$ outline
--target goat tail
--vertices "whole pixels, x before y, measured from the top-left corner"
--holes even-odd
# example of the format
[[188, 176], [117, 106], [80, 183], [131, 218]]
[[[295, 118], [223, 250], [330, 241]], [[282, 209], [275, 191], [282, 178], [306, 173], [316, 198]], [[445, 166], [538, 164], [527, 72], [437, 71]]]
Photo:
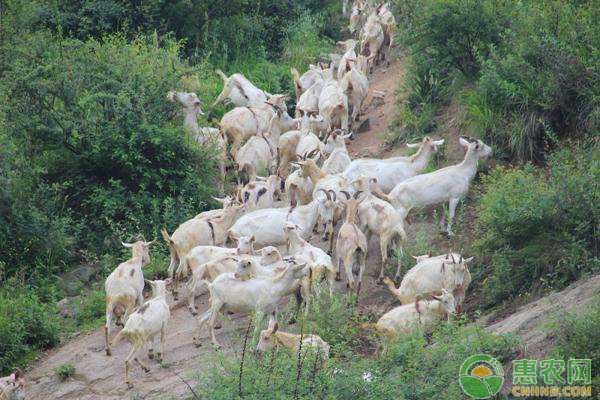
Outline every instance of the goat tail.
[[228, 83], [227, 82], [229, 78], [224, 74], [222, 70], [216, 68], [215, 73], [220, 76], [224, 83]]
[[299, 86], [300, 80], [300, 75], [297, 69], [295, 68], [291, 68], [290, 71], [292, 75], [293, 79], [297, 86]]

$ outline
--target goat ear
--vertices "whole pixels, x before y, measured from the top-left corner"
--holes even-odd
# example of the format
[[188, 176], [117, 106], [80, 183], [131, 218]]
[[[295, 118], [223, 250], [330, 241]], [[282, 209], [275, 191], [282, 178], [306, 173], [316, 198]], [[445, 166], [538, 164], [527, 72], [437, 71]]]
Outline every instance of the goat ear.
[[421, 144], [419, 143], [406, 143], [406, 146], [410, 148], [417, 148], [421, 146]]
[[474, 256], [469, 258], [463, 260], [463, 261], [465, 264], [471, 262], [474, 258]]
[[437, 146], [443, 145], [443, 144], [445, 140], [443, 139], [439, 139], [441, 140], [433, 141], [433, 145], [434, 144]]
[[122, 245], [127, 248], [132, 248], [133, 246], [133, 244], [124, 242], [121, 242]]
[[146, 279], [144, 279], [145, 283], [151, 286], [154, 286], [155, 285], [153, 281]]
[[468, 147], [470, 143], [469, 141], [462, 137], [460, 137], [459, 140], [459, 144], [464, 147]]
[[146, 247], [148, 247], [152, 245], [156, 242], [156, 239], [153, 240], [149, 242], [146, 242], [144, 243]]
[[420, 259], [419, 258], [418, 256], [411, 255], [411, 257], [412, 257], [416, 260]]
[[255, 239], [255, 235], [253, 235], [250, 237], [250, 241], [253, 242], [255, 242], [256, 238]]

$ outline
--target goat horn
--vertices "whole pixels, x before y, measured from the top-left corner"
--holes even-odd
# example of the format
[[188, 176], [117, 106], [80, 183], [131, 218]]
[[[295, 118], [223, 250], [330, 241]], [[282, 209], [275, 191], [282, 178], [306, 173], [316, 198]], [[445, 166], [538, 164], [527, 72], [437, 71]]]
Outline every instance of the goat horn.
[[347, 198], [348, 201], [351, 197], [350, 194], [346, 191], [344, 190], [339, 191], [344, 194]]
[[330, 193], [324, 189], [320, 189], [316, 192], [323, 191], [321, 192], [325, 193], [327, 200], [330, 200], [331, 201]]
[[462, 252], [461, 253], [459, 261], [459, 264], [462, 264], [463, 259]]
[[447, 261], [449, 259], [450, 253], [448, 253], [445, 258]]
[[456, 262], [454, 258], [452, 253], [451, 252], [451, 256], [453, 264], [456, 264]]
[[337, 200], [337, 196], [334, 190], [333, 189], [329, 189], [328, 192], [330, 192], [332, 196], [333, 201], [336, 202]]

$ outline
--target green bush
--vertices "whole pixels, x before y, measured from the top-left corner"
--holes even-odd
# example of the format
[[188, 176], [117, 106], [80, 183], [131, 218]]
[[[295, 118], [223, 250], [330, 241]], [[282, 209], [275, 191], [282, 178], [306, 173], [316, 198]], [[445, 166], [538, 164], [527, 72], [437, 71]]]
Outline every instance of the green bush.
[[71, 377], [75, 374], [75, 367], [71, 364], [66, 363], [68, 364], [63, 364], [56, 368], [55, 372], [60, 381], [64, 381]]
[[15, 281], [8, 281], [0, 290], [0, 374], [4, 375], [10, 371], [14, 365], [23, 365], [32, 358], [35, 350], [47, 348], [58, 343], [59, 325], [53, 308], [42, 303], [32, 288], [20, 285]]
[[[479, 327], [462, 327], [457, 324], [441, 324], [428, 343], [422, 333], [407, 335], [386, 344], [384, 350], [373, 356], [365, 353], [365, 347], [353, 346], [350, 352], [342, 356], [334, 353], [324, 368], [320, 367], [319, 360], [309, 353], [299, 364], [297, 354], [291, 354], [285, 349], [278, 349], [257, 359], [250, 351], [256, 343], [248, 343], [242, 375], [242, 397], [250, 399], [268, 398], [287, 399], [291, 398], [306, 399], [320, 398], [333, 399], [394, 399], [415, 400], [427, 398], [462, 399], [464, 395], [458, 384], [457, 371], [464, 360], [473, 354], [484, 353], [496, 356], [503, 364], [516, 356], [517, 341], [513, 337], [492, 335]], [[204, 397], [215, 399], [230, 399], [238, 396], [240, 371], [239, 356], [231, 357], [220, 355], [215, 360], [216, 367], [201, 376], [197, 391]], [[343, 325], [347, 319], [339, 316], [336, 321]], [[320, 334], [320, 324], [314, 329]]]
[[517, 295], [537, 293], [550, 288], [559, 289], [586, 273], [598, 270], [598, 239], [596, 231], [600, 215], [598, 183], [600, 179], [600, 162], [598, 148], [585, 149], [575, 148], [562, 151], [551, 157], [548, 172], [530, 166], [520, 169], [496, 168], [483, 178], [484, 193], [478, 201], [477, 227], [479, 234], [475, 243], [479, 261], [474, 282], [482, 282], [484, 304], [490, 306], [508, 300]]
[[556, 357], [565, 360], [572, 358], [586, 359], [588, 358], [592, 360], [592, 393], [597, 393], [600, 389], [600, 374], [594, 366], [600, 364], [600, 349], [598, 346], [600, 339], [600, 297], [596, 296], [593, 300], [589, 309], [581, 315], [567, 314], [556, 321], [558, 326], [554, 328], [561, 334], [556, 335], [558, 342], [556, 347], [552, 352]]
[[[168, 41], [158, 48], [156, 39], [140, 39], [131, 43], [117, 36], [98, 41], [56, 40], [43, 33], [17, 38], [9, 51], [13, 57], [2, 73], [2, 84], [12, 100], [0, 106], [6, 118], [5, 129], [31, 168], [32, 180], [52, 189], [45, 197], [55, 196], [57, 200], [46, 204], [43, 213], [73, 219], [79, 247], [91, 249], [98, 255], [121, 239], [140, 232], [149, 237], [157, 237], [160, 227], [174, 225], [206, 208], [212, 189], [214, 166], [211, 149], [199, 147], [185, 137], [179, 118], [173, 119], [175, 106], [165, 99], [166, 91], [179, 87], [181, 76], [190, 70], [178, 57], [179, 45]], [[15, 251], [7, 264], [14, 268], [31, 261]], [[67, 230], [64, 221], [55, 228]], [[40, 67], [37, 59], [45, 59], [44, 68]], [[36, 235], [21, 235], [37, 241]], [[58, 231], [57, 241], [66, 234]]]

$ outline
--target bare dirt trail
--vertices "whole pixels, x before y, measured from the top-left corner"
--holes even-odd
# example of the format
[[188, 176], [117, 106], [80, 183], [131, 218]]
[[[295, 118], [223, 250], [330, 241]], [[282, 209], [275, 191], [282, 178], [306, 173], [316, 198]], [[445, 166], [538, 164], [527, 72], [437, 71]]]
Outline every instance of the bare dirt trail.
[[[130, 346], [124, 341], [114, 348], [112, 357], [106, 357], [103, 346], [104, 338], [102, 329], [84, 334], [45, 354], [29, 368], [26, 375], [28, 382], [26, 394], [28, 399], [63, 400], [86, 400], [149, 399], [181, 398], [192, 395], [182, 378], [189, 382], [193, 387], [195, 383], [192, 377], [201, 371], [211, 368], [209, 362], [215, 351], [210, 344], [207, 331], [203, 331], [201, 335], [206, 344], [197, 349], [191, 342], [198, 322], [188, 311], [181, 299], [177, 304], [170, 302], [172, 309], [164, 357], [164, 367], [143, 357], [152, 372], [145, 374], [135, 365], [132, 369], [132, 378], [135, 384], [134, 389], [128, 389], [124, 383], [124, 360]], [[381, 156], [383, 137], [396, 112], [396, 90], [404, 76], [404, 64], [401, 58], [392, 62], [388, 68], [376, 70], [370, 78], [370, 87], [363, 118], [369, 117], [369, 128], [356, 135], [356, 139], [348, 145], [351, 156]], [[238, 338], [247, 325], [246, 317], [236, 314], [223, 321], [223, 328], [218, 331], [218, 338], [227, 352], [239, 352], [241, 342]], [[383, 286], [376, 285], [373, 278], [367, 278], [361, 293], [361, 308], [369, 310], [389, 307], [391, 300]], [[367, 274], [375, 276], [378, 272], [380, 259], [377, 242], [371, 242], [367, 265]], [[75, 375], [63, 382], [58, 380], [55, 369], [64, 364], [72, 364], [75, 368]], [[201, 295], [196, 302], [200, 312], [207, 308], [207, 295]], [[341, 283], [338, 290], [344, 290], [345, 283]]]
[[398, 88], [405, 75], [405, 63], [403, 57], [392, 61], [388, 68], [379, 68], [371, 75], [368, 95], [364, 103], [361, 121], [369, 120], [364, 131], [355, 132], [355, 138], [348, 143], [348, 151], [352, 158], [371, 157], [379, 157], [383, 155], [384, 151], [383, 145], [386, 132], [396, 114], [397, 105], [399, 93]]

